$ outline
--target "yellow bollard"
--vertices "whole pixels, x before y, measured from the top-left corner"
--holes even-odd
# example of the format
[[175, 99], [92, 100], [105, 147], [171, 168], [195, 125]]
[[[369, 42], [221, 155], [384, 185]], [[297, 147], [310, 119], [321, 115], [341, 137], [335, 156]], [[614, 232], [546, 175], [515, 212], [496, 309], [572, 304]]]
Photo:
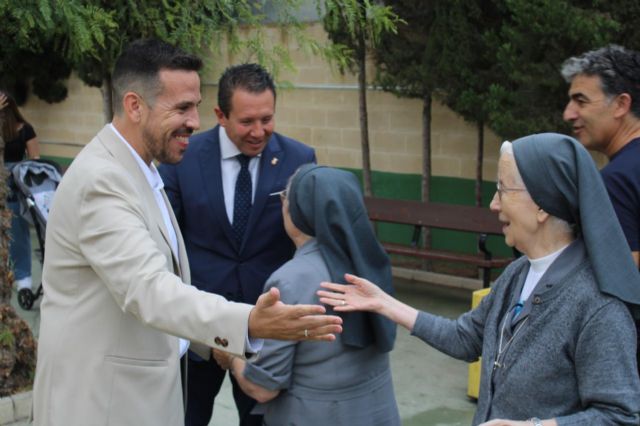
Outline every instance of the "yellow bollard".
[[[469, 373], [468, 382], [467, 395], [472, 398], [477, 399], [479, 395], [479, 388], [481, 372], [481, 358], [477, 362], [469, 363]], [[490, 288], [485, 288], [478, 290], [474, 291], [472, 297], [472, 309], [476, 307], [485, 296], [490, 292]]]

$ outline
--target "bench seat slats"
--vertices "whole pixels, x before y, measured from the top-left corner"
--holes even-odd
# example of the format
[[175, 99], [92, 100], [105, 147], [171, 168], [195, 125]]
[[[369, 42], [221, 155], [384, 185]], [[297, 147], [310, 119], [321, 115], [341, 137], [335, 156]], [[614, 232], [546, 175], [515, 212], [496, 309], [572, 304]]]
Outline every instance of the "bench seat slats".
[[371, 220], [394, 223], [413, 225], [470, 232], [502, 235], [502, 225], [499, 221], [496, 214], [491, 212], [488, 208], [438, 203], [426, 203], [408, 200], [397, 200], [366, 197], [365, 202]]
[[[396, 224], [412, 225], [419, 231], [421, 226], [474, 233], [478, 235], [479, 247], [483, 252], [475, 254], [423, 248], [402, 244], [383, 242], [383, 246], [388, 253], [416, 257], [425, 259], [460, 262], [476, 266], [483, 269], [483, 285], [488, 288], [490, 277], [490, 270], [494, 268], [502, 268], [509, 264], [514, 258], [502, 257], [494, 258], [485, 246], [486, 235], [502, 235], [502, 225], [499, 221], [496, 214], [491, 212], [488, 208], [438, 203], [390, 199], [371, 197], [365, 197], [365, 202], [370, 220], [374, 222], [384, 222]], [[415, 239], [419, 233], [414, 233]]]

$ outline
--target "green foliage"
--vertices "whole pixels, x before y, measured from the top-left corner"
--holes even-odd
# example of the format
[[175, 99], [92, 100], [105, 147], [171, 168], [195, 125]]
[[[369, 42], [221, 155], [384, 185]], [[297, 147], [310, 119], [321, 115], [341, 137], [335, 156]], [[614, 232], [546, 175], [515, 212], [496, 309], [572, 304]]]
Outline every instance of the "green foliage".
[[481, 123], [487, 120], [486, 101], [486, 89], [496, 78], [495, 69], [496, 65], [494, 51], [486, 47], [485, 41], [496, 29], [502, 18], [493, 1], [489, 0], [476, 1], [453, 0], [449, 2], [440, 2], [435, 10], [433, 37], [428, 54], [434, 57], [433, 73], [437, 82], [436, 92], [439, 99], [465, 119], [474, 123]]
[[594, 0], [593, 3], [595, 9], [600, 13], [610, 16], [619, 26], [612, 41], [633, 50], [640, 51], [640, 28], [637, 23], [640, 21], [640, 3], [636, 0]]
[[0, 28], [0, 84], [8, 89], [24, 101], [26, 83], [32, 80], [35, 94], [51, 103], [65, 99], [67, 92], [63, 82], [70, 74], [74, 59], [87, 56], [97, 57], [98, 49], [105, 45], [106, 32], [115, 27], [109, 15], [103, 11], [93, 7], [84, 5], [78, 0], [61, 1], [45, 0], [6, 0], [0, 3], [0, 15], [5, 20]]
[[384, 89], [401, 97], [417, 98], [421, 99], [426, 95], [431, 95], [436, 86], [433, 69], [437, 56], [430, 53], [430, 44], [436, 35], [433, 31], [435, 15], [435, 6], [439, 1], [425, 3], [413, 0], [388, 0], [384, 2], [403, 20], [403, 24], [398, 25], [397, 32], [383, 34], [381, 40], [374, 53], [377, 68], [376, 83]]
[[[180, 46], [185, 50], [208, 57], [222, 54], [221, 48], [226, 47], [231, 54], [243, 54], [242, 61], [256, 60], [277, 74], [281, 67], [292, 68], [287, 49], [278, 44], [271, 45], [265, 34], [265, 15], [262, 9], [262, 3], [251, 0], [204, 0], [196, 2], [178, 2], [166, 0], [3, 0], [0, 4], [0, 14], [4, 19], [0, 32], [0, 84], [16, 94], [32, 80], [35, 94], [51, 103], [66, 98], [64, 82], [73, 69], [87, 85], [105, 88], [114, 64], [124, 45], [138, 38], [155, 37]], [[303, 26], [296, 21], [293, 13], [301, 0], [273, 0], [271, 4], [278, 14], [278, 24], [283, 31], [290, 31], [304, 48], [317, 53], [321, 46], [307, 37], [301, 37]], [[249, 28], [250, 37], [243, 37], [240, 33]]]
[[[347, 69], [357, 74], [358, 80], [360, 135], [362, 151], [362, 162], [364, 186], [364, 194], [368, 196], [372, 194], [372, 182], [369, 147], [367, 103], [366, 98], [367, 83], [366, 70], [366, 54], [368, 50], [377, 47], [385, 33], [394, 33], [398, 24], [402, 22], [390, 7], [380, 4], [374, 0], [324, 0], [323, 4], [325, 13], [323, 21], [324, 27], [329, 36], [331, 43], [324, 52], [327, 59], [336, 65], [343, 74]], [[317, 3], [320, 11], [321, 4]]]
[[427, 2], [412, 0], [385, 0], [398, 15], [407, 21], [408, 26], [399, 26], [397, 35], [388, 33], [375, 51], [378, 67], [377, 82], [386, 90], [401, 96], [420, 98], [430, 92], [468, 121], [486, 124], [502, 137], [511, 138], [538, 131], [565, 131], [566, 127], [562, 120], [562, 111], [566, 101], [566, 84], [558, 73], [562, 62], [569, 57], [614, 41], [634, 47], [623, 41], [640, 41], [640, 32], [634, 24], [640, 16], [640, 5], [635, 1], [615, 0], [611, 2], [602, 0], [438, 0]]
[[324, 51], [325, 56], [343, 73], [347, 70], [354, 72], [358, 70], [358, 60], [365, 54], [368, 49], [377, 48], [385, 34], [395, 34], [398, 26], [403, 22], [390, 6], [386, 6], [370, 0], [324, 0], [323, 4], [318, 3], [318, 11], [324, 10], [323, 24], [332, 43]]
[[492, 59], [482, 44], [484, 32], [491, 28], [498, 18], [490, 1], [441, 0], [427, 3], [413, 0], [386, 0], [407, 24], [399, 26], [397, 34], [387, 34], [374, 53], [378, 67], [377, 83], [385, 90], [402, 97], [422, 99], [432, 94], [470, 121], [482, 121], [484, 113], [481, 91], [485, 90], [487, 80], [491, 77]]
[[0, 347], [11, 349], [13, 349], [13, 348], [15, 344], [15, 338], [11, 330], [10, 330], [6, 328], [2, 328], [0, 332]]
[[540, 131], [567, 131], [566, 125], [562, 121], [562, 112], [567, 99], [566, 94], [567, 87], [559, 72], [562, 62], [569, 57], [606, 44], [613, 39], [620, 26], [610, 15], [594, 8], [594, 1], [542, 0], [504, 0], [496, 3], [502, 15], [502, 19], [496, 31], [486, 35], [484, 41], [487, 50], [494, 52], [496, 66], [492, 67], [493, 82], [489, 83], [487, 96], [488, 124], [501, 137], [512, 138]]

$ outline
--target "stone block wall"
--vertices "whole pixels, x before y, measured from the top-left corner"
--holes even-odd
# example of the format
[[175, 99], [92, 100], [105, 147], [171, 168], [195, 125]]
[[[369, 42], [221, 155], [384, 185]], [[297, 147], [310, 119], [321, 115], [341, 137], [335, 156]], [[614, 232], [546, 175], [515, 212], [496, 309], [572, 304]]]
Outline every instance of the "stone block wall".
[[[292, 44], [291, 52], [296, 68], [296, 72], [283, 72], [278, 79], [288, 82], [289, 88], [279, 88], [277, 101], [276, 130], [316, 147], [319, 162], [337, 167], [361, 168], [361, 159], [357, 85], [354, 75], [341, 75], [321, 58], [304, 53]], [[413, 99], [400, 99], [391, 94], [370, 88], [368, 92], [369, 125], [372, 168], [376, 171], [417, 174], [421, 173], [422, 156], [421, 101]], [[50, 105], [32, 96], [23, 110], [25, 116], [34, 126], [42, 142], [42, 153], [49, 156], [71, 158], [91, 139], [104, 123], [101, 93], [99, 89], [86, 86], [74, 76], [68, 83], [69, 96], [63, 103]], [[434, 175], [474, 179], [476, 156], [476, 129], [438, 102], [434, 102], [432, 116], [432, 166]], [[224, 54], [224, 60], [214, 60], [203, 79], [203, 102], [200, 109], [202, 130], [215, 125], [214, 109], [217, 90], [215, 83], [226, 64], [242, 61]], [[485, 140], [484, 178], [491, 181], [495, 178], [499, 139], [487, 130]], [[321, 40], [326, 38], [321, 27], [315, 24], [308, 27], [308, 34]], [[274, 30], [269, 30], [274, 43], [282, 41], [282, 37]], [[370, 64], [369, 75], [373, 76], [375, 71]]]
[[30, 424], [29, 419], [31, 417], [32, 405], [32, 391], [28, 391], [7, 397], [0, 398], [0, 426], [25, 426]]

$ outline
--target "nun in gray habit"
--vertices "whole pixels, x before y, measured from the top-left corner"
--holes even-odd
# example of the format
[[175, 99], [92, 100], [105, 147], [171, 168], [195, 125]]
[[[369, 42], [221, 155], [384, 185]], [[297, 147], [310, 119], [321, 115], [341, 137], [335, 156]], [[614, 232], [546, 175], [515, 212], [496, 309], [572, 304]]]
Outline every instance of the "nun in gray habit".
[[370, 310], [394, 319], [428, 344], [454, 357], [471, 362], [482, 356], [480, 391], [473, 425], [638, 425], [640, 421], [640, 381], [637, 374], [635, 329], [630, 310], [640, 305], [640, 278], [602, 181], [592, 159], [579, 142], [565, 135], [547, 133], [528, 136], [502, 145], [498, 168], [498, 187], [490, 206], [503, 224], [506, 243], [525, 254], [507, 267], [477, 308], [453, 320], [418, 311], [383, 294], [370, 281], [351, 277], [351, 285], [323, 284], [328, 291], [320, 291], [321, 301], [332, 305], [339, 311]]
[[[378, 314], [353, 312], [343, 315], [343, 332], [332, 342], [299, 342], [266, 340], [257, 360], [251, 363], [216, 352], [214, 356], [222, 367], [230, 369], [243, 390], [260, 403], [253, 414], [264, 414], [264, 425], [305, 425], [394, 426], [400, 423], [391, 377], [388, 352], [392, 350], [396, 332], [396, 324]], [[391, 269], [389, 259], [378, 242], [370, 224], [357, 179], [352, 173], [323, 166], [304, 165], [294, 175], [283, 197], [283, 214], [285, 229], [297, 248], [293, 259], [274, 272], [265, 285], [265, 291], [272, 287], [278, 287], [283, 302], [290, 304], [308, 304], [319, 303], [316, 293], [322, 281], [340, 281], [346, 272], [355, 272], [379, 283], [386, 292], [392, 293]]]

